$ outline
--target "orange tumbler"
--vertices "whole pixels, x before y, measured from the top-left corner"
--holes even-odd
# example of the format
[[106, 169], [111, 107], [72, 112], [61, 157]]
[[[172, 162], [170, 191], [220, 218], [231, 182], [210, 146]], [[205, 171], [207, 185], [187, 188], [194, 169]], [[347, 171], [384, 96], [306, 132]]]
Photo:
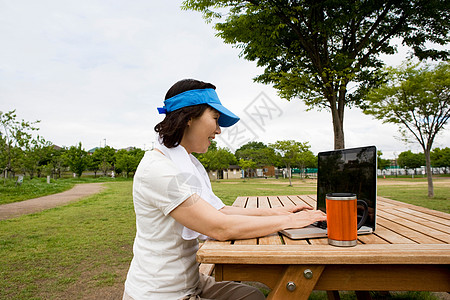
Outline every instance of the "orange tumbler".
[[357, 229], [362, 226], [366, 218], [367, 217], [362, 218], [359, 225], [357, 219], [357, 206], [359, 202], [365, 206], [365, 216], [367, 216], [368, 211], [366, 202], [361, 200], [358, 201], [356, 195], [351, 193], [333, 193], [326, 195], [327, 230], [328, 238], [328, 244], [336, 246], [349, 247], [357, 245]]

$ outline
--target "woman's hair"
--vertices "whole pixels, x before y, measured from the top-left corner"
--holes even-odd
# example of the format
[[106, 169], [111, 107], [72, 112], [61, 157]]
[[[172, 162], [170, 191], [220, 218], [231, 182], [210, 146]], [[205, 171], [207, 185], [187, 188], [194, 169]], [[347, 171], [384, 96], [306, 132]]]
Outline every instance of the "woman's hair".
[[[181, 141], [189, 120], [200, 117], [209, 106], [206, 104], [202, 104], [198, 105], [184, 107], [171, 112], [167, 113], [164, 119], [154, 127], [154, 130], [159, 133], [159, 136], [165, 146], [171, 148], [178, 146]], [[166, 100], [189, 90], [204, 89], [210, 88], [213, 89], [217, 89], [213, 84], [200, 81], [193, 79], [185, 79], [177, 82], [166, 92], [165, 100]]]

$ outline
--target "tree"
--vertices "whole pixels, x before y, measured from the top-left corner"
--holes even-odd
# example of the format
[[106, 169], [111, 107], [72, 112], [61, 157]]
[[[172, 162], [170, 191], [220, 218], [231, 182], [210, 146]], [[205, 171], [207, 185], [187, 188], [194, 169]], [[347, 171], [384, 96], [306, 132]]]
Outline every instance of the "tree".
[[241, 55], [247, 60], [256, 61], [258, 66], [265, 67], [264, 73], [256, 77], [255, 81], [273, 85], [278, 91], [281, 97], [286, 99], [301, 98], [309, 107], [330, 110], [332, 117], [335, 149], [341, 149], [345, 147], [343, 124], [345, 107], [358, 106], [363, 105], [364, 96], [369, 88], [376, 86], [381, 76], [379, 69], [383, 64], [379, 58], [380, 54], [393, 54], [397, 51], [392, 39], [400, 39], [403, 44], [412, 47], [415, 55], [421, 58], [446, 59], [450, 53], [446, 50], [426, 49], [427, 42], [442, 45], [448, 44], [450, 2], [443, 0], [420, 1], [416, 0], [380, 1], [373, 0], [365, 1], [339, 1], [323, 0], [319, 1], [257, 0], [238, 1], [232, 0], [184, 0], [182, 8], [202, 12], [205, 19], [209, 22], [227, 17], [222, 23], [215, 24], [215, 28], [225, 43], [233, 44], [242, 50]]
[[100, 167], [100, 161], [99, 161], [95, 158], [93, 154], [91, 155], [87, 155], [86, 159], [87, 163], [86, 162], [87, 168], [87, 169], [94, 172], [94, 177], [95, 179], [98, 171], [99, 171]]
[[137, 162], [138, 165], [139, 163], [142, 159], [145, 154], [145, 151], [139, 148], [134, 148], [130, 150], [129, 149], [129, 153], [135, 157]]
[[[238, 164], [243, 170], [247, 170], [247, 177], [250, 178], [250, 172], [251, 170], [256, 168], [256, 163], [251, 160], [246, 160], [241, 158], [238, 163]], [[245, 180], [245, 175], [244, 177], [244, 182]]]
[[292, 186], [291, 177], [291, 166], [299, 162], [300, 158], [302, 152], [309, 151], [309, 147], [308, 143], [304, 143], [296, 142], [293, 140], [288, 140], [284, 141], [278, 141], [275, 143], [268, 145], [273, 148], [274, 148], [278, 155], [280, 159], [284, 164], [288, 173], [289, 181], [289, 185]]
[[37, 136], [35, 139], [27, 140], [24, 147], [23, 163], [24, 173], [28, 172], [31, 180], [36, 172], [38, 177], [41, 177], [42, 170], [46, 168], [47, 165], [51, 165], [52, 156], [54, 152], [54, 148], [50, 141], [46, 141], [42, 136]]
[[136, 170], [145, 152], [144, 150], [137, 148], [133, 149], [129, 150], [124, 149], [118, 150], [115, 154], [116, 165], [115, 166], [117, 173], [125, 172], [127, 178], [130, 173], [134, 173]]
[[255, 167], [259, 168], [270, 165], [273, 165], [276, 159], [276, 157], [274, 149], [268, 146], [261, 142], [252, 141], [242, 146], [237, 150], [236, 149], [235, 155], [238, 160], [243, 159], [248, 161], [251, 160], [255, 163]]
[[[106, 146], [102, 148], [97, 148], [92, 155], [92, 163], [91, 168], [93, 168], [98, 170], [99, 169], [102, 171], [104, 176], [106, 176], [108, 171], [109, 170], [110, 170], [114, 163], [115, 157], [115, 153], [116, 153], [115, 149], [109, 146]], [[98, 164], [96, 168], [95, 167], [96, 162]]]
[[385, 123], [398, 124], [401, 133], [405, 140], [415, 140], [420, 144], [425, 154], [426, 168], [428, 183], [428, 197], [434, 197], [434, 192], [431, 168], [430, 152], [434, 141], [438, 133], [442, 130], [450, 117], [450, 63], [441, 63], [433, 68], [429, 65], [405, 63], [398, 68], [388, 68], [388, 80], [380, 87], [368, 94], [369, 107], [364, 111]]
[[86, 156], [87, 158], [87, 153], [83, 148], [82, 150], [82, 145], [80, 141], [77, 147], [73, 146], [70, 147], [65, 153], [65, 157], [68, 165], [71, 171], [77, 175], [80, 178], [84, 170], [86, 170], [87, 164], [88, 162]]
[[378, 150], [377, 153], [377, 165], [378, 169], [382, 170], [390, 166], [390, 160], [386, 159], [383, 159], [382, 156], [383, 155], [382, 151]]
[[447, 147], [442, 149], [438, 148], [433, 149], [433, 150], [430, 154], [431, 162], [433, 166], [433, 167], [444, 168], [444, 172], [446, 173], [447, 172], [447, 168], [450, 167], [450, 148], [448, 147]]
[[406, 169], [413, 169], [415, 174], [415, 168], [419, 168], [425, 164], [425, 158], [423, 154], [424, 153], [414, 153], [413, 154], [411, 150], [410, 150], [400, 153], [397, 161], [399, 166]]
[[211, 144], [208, 148], [208, 150], [206, 153], [196, 154], [195, 155], [202, 164], [207, 171], [217, 170], [218, 172], [227, 169], [231, 165], [237, 163], [236, 157], [226, 148], [217, 147], [217, 143], [213, 140]]
[[302, 151], [298, 153], [298, 157], [296, 162], [295, 163], [302, 171], [301, 175], [305, 169], [305, 168], [312, 167], [316, 167], [317, 165], [317, 158], [310, 149], [310, 145], [307, 144], [309, 143], [304, 143], [302, 149]]
[[136, 158], [132, 155], [126, 150], [125, 149], [121, 149], [116, 152], [116, 169], [117, 173], [121, 173], [124, 172], [126, 173], [126, 177], [128, 177], [130, 172], [134, 172], [136, 170], [138, 162], [137, 162]]
[[238, 164], [235, 155], [228, 149], [219, 147], [217, 151], [215, 151], [215, 158], [210, 166], [211, 169], [221, 171], [229, 168], [230, 165]]
[[62, 177], [61, 176], [61, 171], [68, 166], [65, 161], [64, 157], [65, 153], [68, 150], [65, 148], [61, 148], [55, 145], [52, 145], [51, 158], [50, 164], [52, 169], [52, 173], [54, 177], [55, 180], [57, 175], [58, 178]]
[[0, 166], [4, 175], [5, 181], [8, 176], [8, 172], [13, 172], [13, 166], [20, 160], [23, 153], [23, 147], [31, 140], [32, 136], [31, 132], [39, 129], [33, 126], [41, 121], [28, 122], [23, 120], [19, 121], [14, 110], [5, 113], [0, 112], [0, 144], [1, 148], [0, 155]]

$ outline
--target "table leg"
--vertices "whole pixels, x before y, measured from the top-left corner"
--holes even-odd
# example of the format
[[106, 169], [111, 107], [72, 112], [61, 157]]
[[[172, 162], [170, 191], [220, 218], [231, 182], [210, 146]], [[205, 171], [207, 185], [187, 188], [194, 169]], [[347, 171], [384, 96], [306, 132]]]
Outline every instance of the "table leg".
[[369, 291], [355, 291], [356, 296], [358, 300], [372, 300], [372, 298]]
[[290, 265], [285, 270], [283, 274], [267, 298], [268, 300], [287, 299], [303, 299], [307, 300], [309, 296], [314, 288], [324, 269], [324, 265]]
[[340, 300], [340, 298], [339, 291], [327, 291], [328, 300]]

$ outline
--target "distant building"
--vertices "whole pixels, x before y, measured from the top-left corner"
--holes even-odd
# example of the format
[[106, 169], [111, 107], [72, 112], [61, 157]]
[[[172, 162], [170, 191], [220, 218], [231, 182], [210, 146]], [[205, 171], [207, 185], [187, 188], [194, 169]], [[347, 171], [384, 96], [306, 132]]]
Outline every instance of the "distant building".
[[119, 149], [122, 150], [126, 150], [128, 152], [132, 150], [135, 150], [137, 148], [135, 147], [130, 146], [130, 147]]
[[88, 155], [92, 155], [95, 151], [96, 150], [101, 148], [97, 147], [94, 147], [96, 148], [93, 148], [87, 151]]
[[274, 177], [275, 175], [275, 168], [272, 164], [272, 166], [264, 166], [262, 170], [263, 174], [263, 176], [268, 177]]
[[223, 170], [219, 170], [209, 171], [208, 173], [210, 180], [225, 179], [237, 179], [242, 178], [240, 166], [236, 165], [230, 165], [227, 169]]
[[230, 165], [227, 169], [223, 171], [223, 179], [238, 179], [242, 177], [241, 172], [241, 167], [237, 165]]

